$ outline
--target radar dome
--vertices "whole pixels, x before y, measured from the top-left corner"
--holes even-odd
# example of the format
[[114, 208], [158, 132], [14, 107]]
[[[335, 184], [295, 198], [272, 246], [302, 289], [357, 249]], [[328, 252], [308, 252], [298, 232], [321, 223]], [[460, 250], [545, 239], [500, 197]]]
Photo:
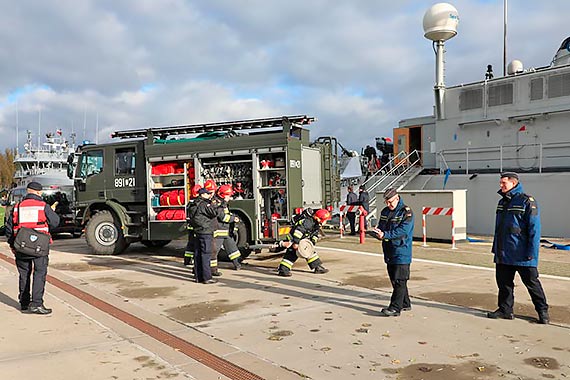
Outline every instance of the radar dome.
[[457, 9], [449, 3], [437, 3], [428, 9], [425, 14], [423, 20], [424, 37], [433, 41], [445, 41], [454, 37], [457, 33], [457, 28], [459, 20]]
[[507, 74], [510, 75], [518, 74], [523, 73], [524, 69], [523, 64], [520, 60], [513, 60], [508, 64], [507, 69]]

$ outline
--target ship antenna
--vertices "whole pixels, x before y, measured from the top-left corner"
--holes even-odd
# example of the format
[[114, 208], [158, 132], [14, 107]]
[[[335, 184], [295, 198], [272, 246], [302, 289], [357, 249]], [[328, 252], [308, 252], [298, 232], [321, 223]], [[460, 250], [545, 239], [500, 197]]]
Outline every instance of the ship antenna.
[[507, 66], [507, 22], [508, 4], [508, 0], [504, 0], [504, 28], [503, 55], [503, 76], [506, 76]]

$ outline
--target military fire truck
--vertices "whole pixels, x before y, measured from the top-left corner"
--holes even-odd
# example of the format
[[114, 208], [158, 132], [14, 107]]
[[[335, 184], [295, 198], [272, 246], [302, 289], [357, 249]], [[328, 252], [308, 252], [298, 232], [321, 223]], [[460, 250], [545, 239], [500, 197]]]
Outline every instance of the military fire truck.
[[149, 247], [163, 247], [171, 241], [186, 237], [185, 207], [192, 186], [213, 179], [218, 184], [232, 184], [235, 192], [229, 208], [242, 219], [234, 234], [243, 255], [248, 255], [251, 247], [283, 238], [288, 232], [291, 216], [302, 208], [333, 207], [340, 199], [339, 173], [335, 138], [323, 137], [311, 143], [307, 126], [316, 119], [302, 115], [284, 117], [130, 130], [114, 132], [111, 137], [122, 140], [115, 143], [82, 145], [78, 148], [76, 168], [70, 170], [69, 175], [74, 178], [78, 220], [84, 226], [87, 243], [95, 254], [109, 255], [121, 253], [133, 242], [140, 242]]

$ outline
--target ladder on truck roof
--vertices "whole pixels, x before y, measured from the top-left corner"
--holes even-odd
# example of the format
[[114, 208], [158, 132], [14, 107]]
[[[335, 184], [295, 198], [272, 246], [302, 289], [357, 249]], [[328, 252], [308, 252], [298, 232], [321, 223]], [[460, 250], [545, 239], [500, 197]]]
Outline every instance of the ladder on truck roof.
[[238, 121], [234, 121], [199, 124], [159, 127], [154, 127], [112, 132], [111, 138], [118, 138], [122, 139], [147, 137], [151, 138], [158, 136], [163, 139], [170, 135], [189, 134], [201, 133], [219, 131], [229, 131], [276, 128], [282, 128], [288, 125], [307, 125], [315, 121], [315, 117], [310, 117], [306, 115], [297, 115], [293, 116], [284, 116], [271, 118], [253, 119]]

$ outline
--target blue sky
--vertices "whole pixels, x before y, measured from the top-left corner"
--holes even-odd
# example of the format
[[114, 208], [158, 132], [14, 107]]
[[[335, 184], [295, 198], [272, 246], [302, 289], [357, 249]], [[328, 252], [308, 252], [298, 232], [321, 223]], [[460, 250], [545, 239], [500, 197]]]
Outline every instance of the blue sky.
[[[308, 114], [319, 119], [312, 127], [312, 136], [335, 135], [344, 146], [358, 150], [379, 136], [390, 136], [400, 119], [431, 114], [433, 105], [434, 57], [430, 41], [423, 38], [422, 21], [424, 12], [436, 2], [419, 0], [385, 1], [381, 0], [243, 1], [220, 0], [198, 1], [172, 0], [91, 0], [46, 2], [2, 0], [0, 19], [0, 131], [7, 137], [0, 142], [1, 149], [15, 146], [16, 112], [22, 143], [26, 129], [37, 130], [40, 108], [43, 132], [62, 128], [67, 136], [74, 130], [80, 138], [95, 139], [96, 114], [99, 118], [100, 141], [105, 141], [112, 131], [149, 126], [220, 121], [294, 114]], [[446, 85], [454, 85], [483, 79], [487, 64], [493, 64], [496, 76], [502, 74], [502, 0], [462, 0], [453, 2], [460, 14], [459, 34], [446, 44]], [[534, 1], [509, 1], [509, 59], [520, 59], [526, 67], [548, 65], [561, 41], [569, 34], [565, 16], [570, 10], [570, 2], [566, 0]]]

